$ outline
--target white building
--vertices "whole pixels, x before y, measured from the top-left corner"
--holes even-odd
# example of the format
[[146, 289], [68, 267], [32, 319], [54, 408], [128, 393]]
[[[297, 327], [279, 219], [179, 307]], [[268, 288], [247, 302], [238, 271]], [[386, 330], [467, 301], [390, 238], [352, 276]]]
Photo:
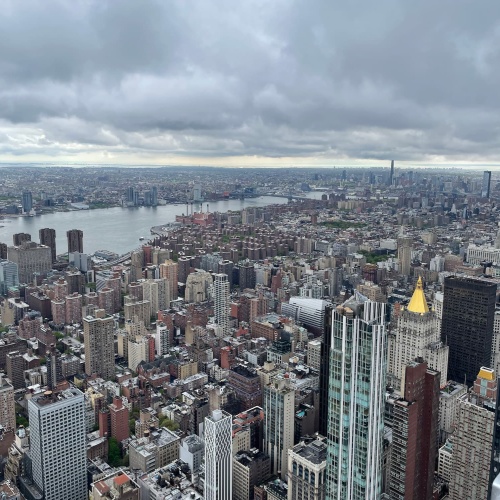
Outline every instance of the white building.
[[451, 381], [450, 380], [440, 392], [439, 409], [439, 425], [441, 442], [449, 436], [454, 431], [457, 419], [457, 411], [458, 401], [463, 395], [467, 393], [467, 387], [461, 384]]
[[230, 334], [229, 321], [229, 311], [230, 307], [229, 300], [230, 286], [227, 274], [214, 274], [215, 280], [213, 286], [214, 294], [214, 314], [216, 322], [222, 329], [224, 335]]
[[204, 500], [232, 500], [232, 415], [221, 410], [213, 410], [212, 415], [205, 418], [205, 472], [204, 495]]
[[157, 322], [156, 326], [155, 341], [155, 345], [156, 355], [163, 356], [168, 354], [170, 346], [170, 333], [168, 327], [162, 322]]
[[28, 403], [30, 430], [30, 453], [32, 461], [32, 470], [33, 480], [37, 487], [44, 492], [44, 499], [49, 500], [59, 500], [64, 498], [75, 500], [88, 500], [86, 469], [86, 436], [84, 394], [75, 387], [58, 393], [46, 392], [31, 398]]

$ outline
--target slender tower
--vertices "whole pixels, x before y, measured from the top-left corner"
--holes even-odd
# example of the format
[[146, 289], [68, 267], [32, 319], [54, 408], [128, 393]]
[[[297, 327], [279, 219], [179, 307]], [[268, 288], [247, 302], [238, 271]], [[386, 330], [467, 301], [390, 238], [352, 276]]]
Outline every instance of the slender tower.
[[204, 496], [205, 500], [232, 500], [232, 415], [221, 410], [213, 410], [212, 415], [205, 418], [205, 473]]
[[327, 433], [328, 447], [326, 476], [328, 500], [366, 500], [380, 498], [382, 486], [382, 468], [385, 384], [386, 374], [386, 343], [385, 304], [371, 301], [356, 291], [355, 294], [335, 310], [332, 315], [330, 350], [329, 408]]

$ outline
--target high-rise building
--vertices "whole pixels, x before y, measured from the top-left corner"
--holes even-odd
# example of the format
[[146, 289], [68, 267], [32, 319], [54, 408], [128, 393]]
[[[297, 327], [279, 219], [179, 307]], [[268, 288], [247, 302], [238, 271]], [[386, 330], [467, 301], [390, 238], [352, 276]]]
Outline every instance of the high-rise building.
[[227, 335], [230, 331], [229, 324], [229, 312], [230, 308], [229, 299], [229, 291], [230, 287], [227, 274], [214, 274], [214, 314], [217, 325], [221, 327], [223, 335]]
[[286, 480], [288, 469], [288, 450], [294, 445], [294, 424], [295, 392], [289, 383], [289, 379], [285, 378], [274, 378], [269, 384], [264, 387], [263, 403], [264, 415], [264, 428], [263, 451], [269, 455], [271, 459], [271, 469], [273, 474], [281, 476], [282, 480]]
[[444, 279], [444, 297], [441, 328], [441, 339], [449, 345], [448, 379], [460, 382], [465, 380], [469, 386], [475, 379], [482, 366], [489, 366], [491, 362], [494, 318], [497, 284], [469, 277], [449, 276]]
[[75, 500], [84, 500], [88, 498], [86, 474], [86, 433], [84, 395], [76, 387], [57, 393], [50, 391], [34, 396], [29, 400], [28, 405], [30, 428], [30, 453], [33, 483], [43, 492], [45, 500], [59, 500], [64, 498]]
[[14, 388], [13, 384], [0, 371], [0, 427], [2, 428], [2, 432], [14, 430], [16, 429], [16, 416], [15, 411]]
[[388, 342], [388, 380], [395, 390], [399, 390], [405, 365], [417, 358], [423, 358], [431, 369], [440, 372], [440, 386], [445, 387], [447, 380], [448, 358], [449, 348], [441, 341], [440, 334], [439, 321], [434, 311], [429, 310], [424, 293], [422, 279], [419, 277], [411, 300], [407, 308], [401, 311], [397, 318], [397, 326], [393, 334], [389, 335]]
[[114, 335], [114, 319], [110, 316], [106, 316], [103, 310], [97, 309], [94, 316], [87, 316], [83, 318], [84, 339], [85, 349], [85, 373], [88, 375], [97, 374], [106, 379], [113, 379], [115, 376]]
[[348, 500], [380, 498], [382, 483], [382, 468], [385, 388], [386, 376], [386, 345], [385, 304], [370, 301], [356, 291], [353, 296], [332, 312], [332, 329], [325, 334], [330, 336], [330, 370], [328, 426], [327, 483], [327, 499]]
[[23, 213], [30, 213], [33, 208], [33, 204], [32, 193], [28, 191], [26, 191], [22, 193], [22, 205]]
[[19, 246], [23, 244], [24, 242], [28, 242], [31, 241], [31, 235], [27, 233], [17, 233], [13, 235], [13, 242], [14, 246]]
[[7, 244], [5, 243], [1, 243], [0, 241], [0, 259], [7, 259]]
[[212, 415], [205, 418], [205, 473], [204, 496], [205, 500], [232, 500], [232, 466], [233, 462], [232, 458], [232, 415], [221, 410], [213, 410]]
[[[479, 371], [478, 376], [473, 388], [458, 400], [456, 431], [452, 434], [452, 442], [451, 463], [449, 467], [449, 500], [461, 500], [466, 498], [477, 499], [483, 499], [490, 498], [489, 491], [491, 484], [498, 473], [498, 464], [494, 457], [498, 460], [498, 447], [494, 449], [495, 435], [498, 435], [499, 417], [496, 402], [498, 383], [494, 371], [488, 368], [482, 367]], [[493, 464], [497, 469], [496, 474], [491, 474]]]
[[170, 300], [176, 300], [178, 297], [178, 264], [172, 260], [169, 259], [160, 265], [160, 277], [168, 279], [170, 290]]
[[439, 405], [439, 372], [427, 369], [427, 363], [420, 359], [407, 364], [403, 378], [402, 397], [395, 402], [392, 426], [392, 440], [389, 491], [391, 499], [408, 500], [415, 500], [432, 498], [434, 473], [434, 466], [437, 456]]
[[326, 496], [326, 469], [327, 447], [326, 438], [320, 435], [316, 435], [314, 440], [307, 443], [303, 441], [298, 444], [288, 451], [288, 500], [325, 500]]
[[114, 437], [119, 443], [129, 437], [129, 411], [127, 407], [123, 405], [123, 400], [119, 397], [113, 397], [113, 403], [109, 405], [111, 434], [111, 437]]
[[332, 338], [331, 333], [333, 321], [333, 315], [334, 309], [333, 305], [329, 305], [325, 310], [324, 325], [321, 344], [319, 394], [319, 433], [324, 436], [327, 436], [328, 428], [329, 397], [330, 371], [330, 355]]
[[170, 289], [168, 281], [166, 278], [160, 278], [158, 279], [149, 279], [142, 282], [143, 296], [143, 300], [149, 301], [150, 307], [150, 316], [156, 316], [159, 310], [167, 309], [170, 303]]
[[387, 181], [387, 185], [390, 186], [392, 186], [394, 179], [394, 160], [391, 160], [391, 164], [390, 171]]
[[42, 275], [47, 273], [52, 267], [51, 249], [43, 245], [39, 245], [34, 242], [28, 241], [19, 246], [8, 247], [8, 260], [18, 265], [19, 283], [31, 283], [36, 275]]
[[56, 253], [56, 234], [55, 229], [48, 228], [44, 228], [39, 230], [39, 234], [40, 244], [45, 245], [51, 249], [52, 263], [56, 261], [57, 254]]
[[481, 195], [483, 198], [489, 198], [490, 196], [491, 175], [491, 171], [484, 171], [483, 174], [482, 182]]
[[76, 229], [71, 230], [67, 231], [68, 254], [74, 252], [83, 253], [83, 231]]
[[160, 356], [167, 355], [171, 346], [170, 337], [170, 332], [167, 326], [161, 321], [157, 321], [156, 325], [155, 340], [155, 346], [156, 354]]
[[254, 500], [254, 487], [270, 477], [270, 458], [264, 453], [255, 448], [248, 450], [243, 450], [237, 453], [233, 459], [233, 500]]
[[18, 268], [17, 264], [8, 260], [0, 259], [0, 295], [7, 295], [9, 288], [19, 286], [19, 281]]
[[239, 285], [241, 292], [245, 289], [254, 289], [256, 284], [256, 274], [255, 270], [254, 265], [250, 263], [247, 263], [239, 267]]
[[206, 271], [197, 269], [196, 272], [189, 274], [186, 281], [185, 294], [185, 301], [188, 303], [199, 303], [207, 300], [210, 288], [213, 282], [212, 275]]
[[411, 237], [405, 236], [400, 236], [397, 240], [397, 247], [399, 266], [399, 273], [404, 276], [409, 276], [411, 269], [411, 256], [413, 240]]

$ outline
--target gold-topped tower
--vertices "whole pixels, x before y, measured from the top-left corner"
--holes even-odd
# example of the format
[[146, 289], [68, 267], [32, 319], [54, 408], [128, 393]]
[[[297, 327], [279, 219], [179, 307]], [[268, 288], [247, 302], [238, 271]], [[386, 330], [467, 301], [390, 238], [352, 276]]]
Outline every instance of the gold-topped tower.
[[408, 311], [420, 314], [424, 314], [429, 312], [429, 308], [424, 294], [422, 278], [419, 277], [412, 297], [407, 308]]

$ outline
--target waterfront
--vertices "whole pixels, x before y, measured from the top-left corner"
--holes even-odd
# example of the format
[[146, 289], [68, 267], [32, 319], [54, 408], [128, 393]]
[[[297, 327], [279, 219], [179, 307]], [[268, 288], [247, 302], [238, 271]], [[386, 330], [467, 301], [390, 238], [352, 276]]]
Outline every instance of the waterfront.
[[[20, 217], [8, 219], [11, 222], [0, 221], [0, 241], [12, 245], [13, 241], [12, 234], [24, 232], [31, 234], [33, 241], [39, 241], [38, 230], [46, 227], [56, 229], [56, 236], [57, 254], [64, 253], [67, 248], [66, 231], [70, 229], [81, 229], [84, 234], [84, 251], [89, 254], [101, 249], [105, 249], [121, 254], [125, 253], [137, 247], [142, 243], [138, 240], [142, 236], [147, 240], [150, 236], [150, 227], [175, 221], [175, 216], [186, 212], [186, 205], [170, 205], [156, 207], [116, 208], [60, 212], [32, 217]], [[231, 210], [240, 210], [246, 207], [260, 207], [272, 204], [280, 204], [288, 202], [286, 198], [267, 196], [256, 198], [214, 201], [209, 204], [210, 211], [225, 212]], [[316, 198], [321, 196], [321, 193], [310, 193], [309, 196]], [[202, 207], [206, 211], [206, 201]]]

